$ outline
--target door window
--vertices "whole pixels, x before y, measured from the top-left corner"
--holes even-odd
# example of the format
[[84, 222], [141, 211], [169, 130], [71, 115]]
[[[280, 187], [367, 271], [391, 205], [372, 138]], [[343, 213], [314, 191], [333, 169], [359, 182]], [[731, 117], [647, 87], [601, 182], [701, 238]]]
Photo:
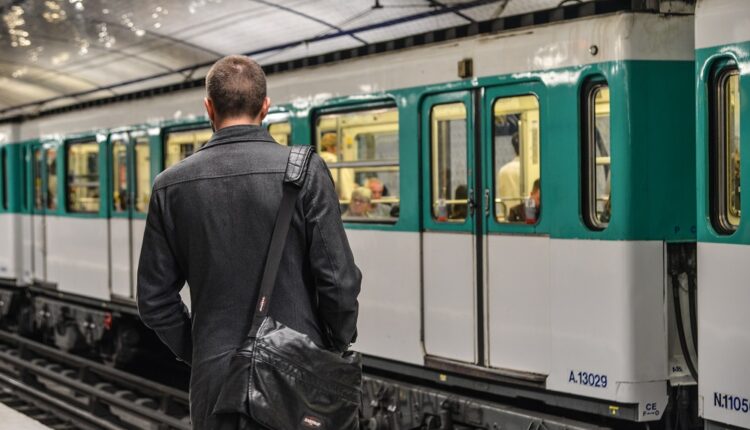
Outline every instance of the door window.
[[134, 165], [135, 169], [134, 176], [135, 182], [135, 201], [134, 210], [140, 213], [146, 213], [148, 209], [151, 193], [150, 149], [148, 136], [137, 137], [135, 141], [134, 151], [135, 161]]
[[538, 99], [533, 95], [498, 98], [493, 105], [494, 130], [494, 139], [493, 143], [495, 182], [495, 215], [498, 222], [535, 224], [538, 220], [541, 212], [540, 157], [540, 120]]
[[57, 151], [54, 147], [46, 150], [47, 183], [47, 193], [46, 208], [49, 210], [56, 210], [58, 205], [57, 198]]
[[127, 211], [129, 207], [128, 190], [127, 146], [126, 140], [121, 139], [113, 141], [112, 148], [112, 159], [113, 165], [112, 167], [113, 177], [112, 187], [113, 209], [118, 212], [123, 212]]
[[438, 104], [432, 107], [430, 116], [431, 150], [431, 206], [433, 219], [439, 222], [462, 222], [466, 220], [468, 209], [467, 158], [467, 110], [463, 103]]
[[68, 211], [76, 213], [95, 213], [99, 211], [100, 205], [99, 160], [99, 144], [95, 141], [70, 143], [67, 148]]

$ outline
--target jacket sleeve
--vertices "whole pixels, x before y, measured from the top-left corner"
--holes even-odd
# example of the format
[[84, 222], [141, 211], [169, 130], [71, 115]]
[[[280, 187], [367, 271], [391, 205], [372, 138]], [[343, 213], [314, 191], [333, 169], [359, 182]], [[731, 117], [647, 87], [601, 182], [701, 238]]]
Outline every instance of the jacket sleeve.
[[327, 332], [335, 350], [345, 351], [351, 343], [355, 341], [358, 312], [358, 297], [361, 284], [361, 274], [355, 263], [343, 226], [338, 198], [335, 191], [333, 181], [327, 167], [318, 155], [312, 155], [304, 187], [303, 201], [308, 242], [308, 253], [317, 291], [320, 316], [325, 327], [321, 328]]
[[139, 314], [144, 324], [155, 331], [158, 336], [179, 359], [189, 364], [192, 356], [192, 340], [190, 315], [179, 294], [185, 283], [185, 278], [180, 269], [168, 239], [168, 231], [164, 221], [163, 206], [163, 190], [154, 191], [151, 197], [139, 263], [137, 282], [137, 300]]

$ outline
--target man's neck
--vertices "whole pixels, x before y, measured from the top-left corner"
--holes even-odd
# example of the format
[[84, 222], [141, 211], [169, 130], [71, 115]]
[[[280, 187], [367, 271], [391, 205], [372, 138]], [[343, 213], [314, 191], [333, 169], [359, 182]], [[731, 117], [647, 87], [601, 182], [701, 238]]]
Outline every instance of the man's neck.
[[214, 126], [217, 131], [227, 127], [241, 125], [253, 125], [257, 126], [261, 124], [261, 120], [257, 118], [251, 118], [244, 117], [240, 118], [230, 118], [221, 120], [214, 123]]

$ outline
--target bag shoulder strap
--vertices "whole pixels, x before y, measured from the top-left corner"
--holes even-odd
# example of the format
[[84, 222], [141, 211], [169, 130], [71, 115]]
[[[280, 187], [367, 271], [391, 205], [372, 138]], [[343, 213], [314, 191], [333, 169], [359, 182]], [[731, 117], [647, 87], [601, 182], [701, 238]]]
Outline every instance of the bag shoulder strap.
[[261, 285], [252, 325], [249, 334], [252, 338], [256, 337], [262, 323], [267, 315], [286, 239], [289, 230], [296, 201], [306, 176], [309, 161], [314, 151], [314, 147], [305, 145], [291, 147], [284, 177], [282, 200], [277, 215], [262, 276]]

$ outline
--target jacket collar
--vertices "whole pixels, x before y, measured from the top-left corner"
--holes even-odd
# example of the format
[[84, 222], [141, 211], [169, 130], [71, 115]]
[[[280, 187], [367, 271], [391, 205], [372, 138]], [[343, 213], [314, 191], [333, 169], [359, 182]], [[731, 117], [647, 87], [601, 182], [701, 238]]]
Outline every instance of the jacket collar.
[[198, 151], [211, 147], [224, 144], [254, 141], [258, 141], [275, 142], [268, 132], [264, 127], [256, 125], [236, 125], [223, 128], [215, 132], [207, 143], [202, 146]]

